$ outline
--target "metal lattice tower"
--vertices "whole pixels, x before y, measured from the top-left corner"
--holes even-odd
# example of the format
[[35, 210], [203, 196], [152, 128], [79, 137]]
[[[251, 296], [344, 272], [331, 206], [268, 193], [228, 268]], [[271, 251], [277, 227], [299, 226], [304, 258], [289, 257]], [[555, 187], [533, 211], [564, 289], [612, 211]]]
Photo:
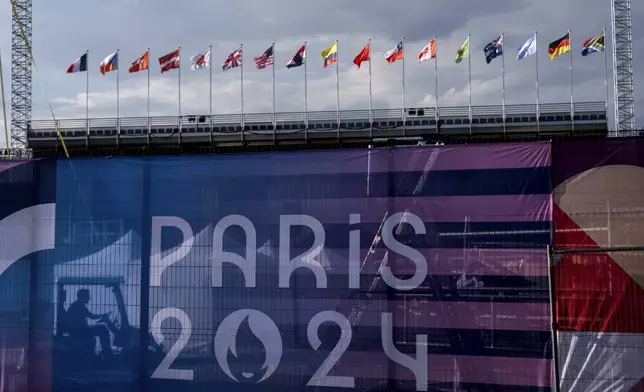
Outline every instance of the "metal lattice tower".
[[14, 10], [12, 10], [12, 44], [11, 87], [11, 148], [27, 148], [27, 125], [31, 121], [32, 107], [32, 68], [30, 50], [32, 39], [32, 0], [12, 0]]
[[634, 87], [633, 68], [632, 61], [633, 57], [631, 0], [612, 0], [612, 29], [614, 96], [615, 124], [616, 130], [620, 136], [629, 136], [635, 129], [635, 106]]

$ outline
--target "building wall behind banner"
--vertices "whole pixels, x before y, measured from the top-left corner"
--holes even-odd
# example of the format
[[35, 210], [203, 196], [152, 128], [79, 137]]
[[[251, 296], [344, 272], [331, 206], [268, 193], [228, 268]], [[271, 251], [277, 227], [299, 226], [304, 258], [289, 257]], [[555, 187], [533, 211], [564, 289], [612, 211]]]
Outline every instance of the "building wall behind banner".
[[[622, 247], [644, 247], [644, 140], [632, 139], [618, 141], [554, 143], [553, 148], [553, 172], [555, 188], [553, 194], [554, 249], [572, 252], [555, 257], [555, 272], [560, 373], [563, 391], [625, 391], [641, 391], [644, 386], [644, 251], [618, 249]], [[574, 249], [598, 249], [591, 253], [578, 253]]]
[[[200, 390], [260, 391], [375, 390], [391, 379], [400, 390], [547, 391], [551, 384], [551, 353], [546, 246], [550, 241], [551, 186], [550, 143], [275, 153], [196, 157], [78, 159], [58, 161], [55, 177], [55, 249], [30, 268], [32, 301], [48, 309], [47, 316], [32, 321], [39, 338], [32, 342], [38, 349], [39, 364], [50, 364], [49, 376], [38, 378], [33, 390], [151, 391]], [[96, 314], [111, 313], [106, 320], [116, 358], [103, 357], [97, 340], [70, 333], [68, 311], [81, 287], [91, 291], [87, 309]], [[144, 350], [140, 350], [140, 327], [152, 335]]]

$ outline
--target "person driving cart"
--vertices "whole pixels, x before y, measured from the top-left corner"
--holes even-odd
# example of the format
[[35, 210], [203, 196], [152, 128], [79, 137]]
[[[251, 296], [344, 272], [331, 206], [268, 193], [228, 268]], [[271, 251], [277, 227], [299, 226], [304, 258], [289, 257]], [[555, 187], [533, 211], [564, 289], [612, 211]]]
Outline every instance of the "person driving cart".
[[101, 324], [89, 325], [87, 319], [96, 320], [106, 318], [111, 313], [96, 315], [89, 311], [87, 305], [90, 301], [90, 293], [88, 289], [79, 289], [77, 292], [77, 300], [70, 305], [66, 313], [66, 317], [70, 334], [74, 338], [85, 341], [88, 338], [93, 339], [98, 336], [101, 346], [101, 352], [105, 355], [113, 355], [112, 350], [108, 325]]

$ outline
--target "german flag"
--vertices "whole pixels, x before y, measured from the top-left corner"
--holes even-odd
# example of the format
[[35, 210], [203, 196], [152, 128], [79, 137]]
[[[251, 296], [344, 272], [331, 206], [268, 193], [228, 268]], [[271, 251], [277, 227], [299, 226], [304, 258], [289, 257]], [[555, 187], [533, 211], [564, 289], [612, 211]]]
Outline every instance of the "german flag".
[[561, 55], [565, 54], [571, 51], [570, 38], [570, 31], [565, 36], [549, 44], [548, 51], [551, 60], [553, 60], [557, 57]]

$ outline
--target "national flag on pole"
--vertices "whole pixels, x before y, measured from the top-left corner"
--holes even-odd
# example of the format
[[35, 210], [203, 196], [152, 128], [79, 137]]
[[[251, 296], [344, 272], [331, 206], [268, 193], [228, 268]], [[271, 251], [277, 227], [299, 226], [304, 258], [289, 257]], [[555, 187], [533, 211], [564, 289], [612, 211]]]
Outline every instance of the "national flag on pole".
[[603, 31], [602, 33], [585, 41], [583, 44], [582, 56], [586, 56], [594, 53], [604, 51], [605, 49], [605, 34]]
[[229, 70], [229, 69], [241, 66], [242, 62], [242, 48], [240, 47], [237, 49], [227, 57], [223, 65], [222, 66], [222, 70], [225, 71]]
[[306, 56], [306, 45], [303, 45], [286, 65], [287, 68], [299, 67], [300, 66], [304, 63]]
[[469, 36], [467, 39], [460, 48], [457, 52], [457, 56], [456, 57], [455, 62], [458, 63], [462, 62], [463, 59], [469, 57], [469, 45], [470, 47]]
[[369, 61], [370, 61], [370, 45], [371, 44], [367, 43], [360, 53], [354, 58], [353, 63], [360, 69], [362, 62]]
[[337, 52], [338, 48], [337, 41], [335, 44], [326, 49], [322, 51], [321, 50], [321, 55], [324, 61], [323, 67], [327, 68], [330, 64], [338, 62], [337, 61]]
[[517, 49], [518, 51], [517, 60], [521, 60], [528, 56], [535, 55], [537, 52], [537, 47], [536, 34], [533, 34], [522, 46]]
[[493, 41], [487, 44], [484, 49], [484, 52], [487, 64], [488, 64], [495, 58], [499, 56], [503, 55], [503, 37], [501, 36]]
[[129, 73], [133, 73], [145, 70], [148, 70], [149, 66], [149, 53], [147, 50], [142, 56], [133, 62], [132, 63], [130, 68], [129, 69]]
[[266, 51], [259, 56], [252, 58], [255, 63], [258, 70], [264, 69], [269, 66], [274, 64], [274, 45], [271, 45]]
[[403, 59], [404, 54], [403, 47], [403, 43], [401, 40], [394, 48], [385, 53], [385, 58], [387, 62], [391, 64], [397, 60]]
[[420, 53], [418, 57], [419, 63], [422, 63], [427, 60], [436, 58], [436, 39], [432, 39], [429, 44], [424, 47]]
[[86, 72], [87, 70], [87, 53], [85, 53], [71, 64], [67, 69], [66, 73]]
[[551, 60], [553, 60], [557, 57], [564, 54], [571, 52], [570, 39], [570, 32], [561, 38], [549, 44], [548, 51]]
[[205, 51], [196, 55], [191, 57], [191, 68], [193, 71], [198, 69], [209, 68], [211, 61], [211, 50], [210, 48]]
[[118, 70], [118, 52], [115, 52], [106, 57], [100, 64], [99, 68], [101, 73], [103, 75], [107, 72], [115, 71]]
[[159, 61], [161, 69], [161, 73], [166, 72], [172, 69], [178, 69], [180, 66], [180, 50], [178, 49], [166, 55], [159, 58]]

